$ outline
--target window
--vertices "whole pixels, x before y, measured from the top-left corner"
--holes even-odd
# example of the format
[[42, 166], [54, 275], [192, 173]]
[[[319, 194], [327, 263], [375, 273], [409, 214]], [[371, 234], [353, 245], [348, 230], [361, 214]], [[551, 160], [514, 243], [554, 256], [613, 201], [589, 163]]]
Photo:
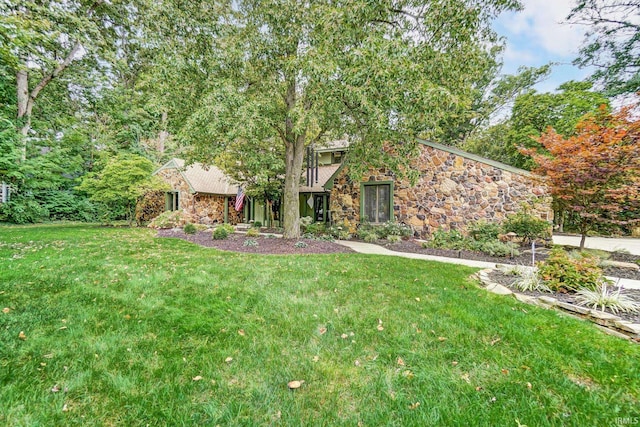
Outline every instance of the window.
[[176, 190], [172, 192], [168, 192], [166, 193], [165, 204], [165, 210], [168, 211], [174, 211], [179, 209], [179, 194]]
[[371, 183], [362, 183], [361, 188], [361, 220], [365, 220], [374, 223], [383, 223], [391, 220], [393, 199], [392, 195], [393, 189], [393, 182], [373, 182]]

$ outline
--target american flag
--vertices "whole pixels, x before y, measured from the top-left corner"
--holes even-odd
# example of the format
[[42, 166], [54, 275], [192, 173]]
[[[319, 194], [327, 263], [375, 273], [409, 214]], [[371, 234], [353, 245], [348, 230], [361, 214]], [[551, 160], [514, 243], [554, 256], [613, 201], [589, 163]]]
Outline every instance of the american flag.
[[241, 187], [238, 187], [238, 190], [235, 203], [235, 209], [236, 211], [240, 211], [242, 209], [245, 196], [245, 195]]

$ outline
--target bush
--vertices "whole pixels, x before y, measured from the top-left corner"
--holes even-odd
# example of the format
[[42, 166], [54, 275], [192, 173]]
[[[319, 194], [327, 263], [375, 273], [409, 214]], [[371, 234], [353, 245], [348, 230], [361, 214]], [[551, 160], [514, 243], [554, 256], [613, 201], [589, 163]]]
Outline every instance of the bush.
[[96, 205], [87, 198], [70, 190], [49, 190], [35, 194], [35, 198], [39, 200], [39, 204], [48, 211], [48, 219], [53, 221], [58, 220], [87, 221], [96, 221], [98, 217], [98, 210]]
[[306, 229], [306, 227], [313, 223], [313, 218], [310, 216], [300, 217], [300, 225], [304, 228]]
[[386, 238], [386, 240], [390, 243], [394, 244], [399, 243], [402, 241], [402, 237], [397, 235], [388, 235]]
[[502, 233], [502, 226], [497, 223], [491, 223], [484, 221], [478, 221], [471, 224], [468, 229], [469, 231], [469, 235], [475, 240], [481, 242], [494, 241], [498, 241], [498, 235]]
[[257, 237], [261, 234], [260, 233], [258, 228], [251, 228], [247, 230], [246, 235], [248, 237]]
[[48, 210], [39, 204], [36, 200], [31, 197], [19, 195], [15, 195], [6, 203], [0, 204], [0, 220], [20, 224], [41, 222], [43, 220], [48, 218], [49, 214]]
[[458, 250], [465, 249], [469, 247], [468, 243], [463, 235], [457, 230], [451, 230], [447, 231], [442, 229], [437, 229], [432, 235], [430, 241], [424, 243], [423, 246], [430, 248], [438, 248]]
[[497, 240], [492, 240], [488, 241], [480, 242], [478, 250], [491, 256], [502, 257], [512, 257], [520, 255], [517, 245], [511, 242], [501, 242]]
[[246, 247], [258, 247], [259, 245], [257, 241], [253, 239], [247, 239], [243, 242], [243, 246]]
[[312, 223], [305, 225], [303, 225], [303, 227], [305, 234], [311, 234], [315, 236], [319, 236], [325, 233], [326, 232], [326, 228], [324, 223], [323, 223], [315, 222], [317, 223]]
[[389, 221], [384, 224], [377, 227], [377, 233], [380, 238], [386, 238], [389, 236], [410, 237], [413, 233], [411, 227], [404, 224], [398, 223], [394, 221]]
[[258, 229], [262, 227], [262, 222], [260, 221], [254, 221], [253, 226], [253, 227], [258, 228]]
[[598, 259], [587, 254], [583, 254], [578, 258], [572, 258], [561, 248], [555, 248], [550, 251], [549, 256], [546, 261], [538, 263], [539, 273], [541, 277], [546, 283], [552, 291], [570, 292], [574, 292], [581, 288], [595, 290], [605, 280], [602, 269], [598, 267]]
[[304, 248], [308, 247], [308, 244], [306, 242], [302, 241], [299, 241], [294, 244], [294, 247], [299, 248]]
[[235, 230], [233, 226], [229, 224], [221, 224], [214, 229], [212, 235], [213, 240], [222, 240], [226, 239], [229, 235], [230, 234], [234, 232]]
[[146, 223], [163, 213], [165, 208], [165, 191], [149, 191], [139, 198], [135, 208], [135, 218], [138, 225]]
[[195, 225], [191, 223], [186, 223], [183, 228], [184, 233], [189, 234], [195, 234], [197, 231], [197, 229]]
[[153, 228], [160, 229], [175, 228], [183, 225], [188, 222], [182, 210], [177, 210], [175, 211], [166, 211], [159, 215], [155, 218], [149, 223], [148, 227]]
[[599, 306], [603, 312], [607, 308], [616, 314], [620, 312], [636, 313], [640, 311], [640, 304], [627, 296], [622, 294], [622, 288], [615, 289], [611, 286], [607, 287], [606, 282], [602, 282], [595, 290], [584, 289], [579, 290], [576, 294], [576, 300], [579, 305], [583, 305], [597, 309]]
[[531, 242], [537, 239], [545, 239], [550, 236], [551, 226], [547, 221], [537, 218], [526, 212], [521, 212], [507, 217], [502, 226], [505, 233], [514, 232], [526, 242]]

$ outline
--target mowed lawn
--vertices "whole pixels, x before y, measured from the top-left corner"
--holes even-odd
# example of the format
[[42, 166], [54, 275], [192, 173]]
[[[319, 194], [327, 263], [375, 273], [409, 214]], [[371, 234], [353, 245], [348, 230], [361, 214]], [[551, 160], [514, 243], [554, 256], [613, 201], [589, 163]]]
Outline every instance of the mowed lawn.
[[[551, 425], [601, 426], [619, 423], [619, 418], [640, 417], [640, 346], [604, 334], [588, 323], [486, 293], [467, 280], [473, 269], [439, 263], [355, 254], [266, 256], [226, 253], [177, 240], [158, 238], [148, 229], [120, 229], [73, 225], [0, 227], [0, 313], [0, 425], [348, 425], [540, 426]], [[299, 389], [289, 390], [288, 381], [305, 380]]]

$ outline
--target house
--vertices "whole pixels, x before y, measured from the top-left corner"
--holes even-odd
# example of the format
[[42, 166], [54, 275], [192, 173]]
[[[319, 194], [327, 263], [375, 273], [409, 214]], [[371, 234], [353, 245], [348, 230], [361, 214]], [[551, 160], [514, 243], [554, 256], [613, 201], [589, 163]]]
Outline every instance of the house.
[[[412, 169], [418, 172], [418, 180], [412, 185], [407, 179], [400, 179], [387, 168], [372, 170], [359, 180], [350, 177], [348, 168], [342, 160], [348, 148], [346, 141], [337, 141], [308, 155], [306, 161], [309, 167], [303, 175], [300, 190], [300, 216], [311, 216], [315, 222], [327, 222], [344, 226], [353, 232], [361, 222], [380, 223], [395, 221], [410, 225], [416, 236], [426, 237], [439, 228], [464, 230], [469, 223], [480, 220], [501, 221], [509, 215], [526, 209], [533, 214], [548, 221], [552, 221], [551, 197], [543, 179], [526, 171], [440, 144], [421, 140], [419, 144], [419, 155], [413, 160]], [[185, 168], [183, 160], [173, 159], [154, 172], [170, 184], [172, 189], [166, 196], [166, 206], [168, 210], [180, 208], [195, 222], [210, 224], [225, 222], [236, 224], [242, 222], [259, 221], [266, 226], [280, 226], [281, 208], [279, 200], [266, 204], [248, 197], [241, 211], [234, 210], [238, 187], [223, 172], [214, 167], [205, 168], [197, 163]]]
[[352, 180], [346, 166], [341, 167], [327, 182], [326, 187], [329, 191], [331, 222], [345, 226], [352, 231], [362, 222], [381, 223], [391, 220], [410, 225], [416, 236], [426, 237], [439, 228], [465, 230], [467, 224], [476, 221], [500, 222], [508, 215], [527, 209], [531, 214], [551, 222], [553, 218], [550, 192], [543, 179], [529, 172], [451, 147], [436, 143], [420, 140], [418, 145], [420, 153], [412, 162], [412, 169], [418, 172], [418, 180], [412, 185], [407, 179], [399, 179], [387, 168], [372, 170], [359, 181]]

